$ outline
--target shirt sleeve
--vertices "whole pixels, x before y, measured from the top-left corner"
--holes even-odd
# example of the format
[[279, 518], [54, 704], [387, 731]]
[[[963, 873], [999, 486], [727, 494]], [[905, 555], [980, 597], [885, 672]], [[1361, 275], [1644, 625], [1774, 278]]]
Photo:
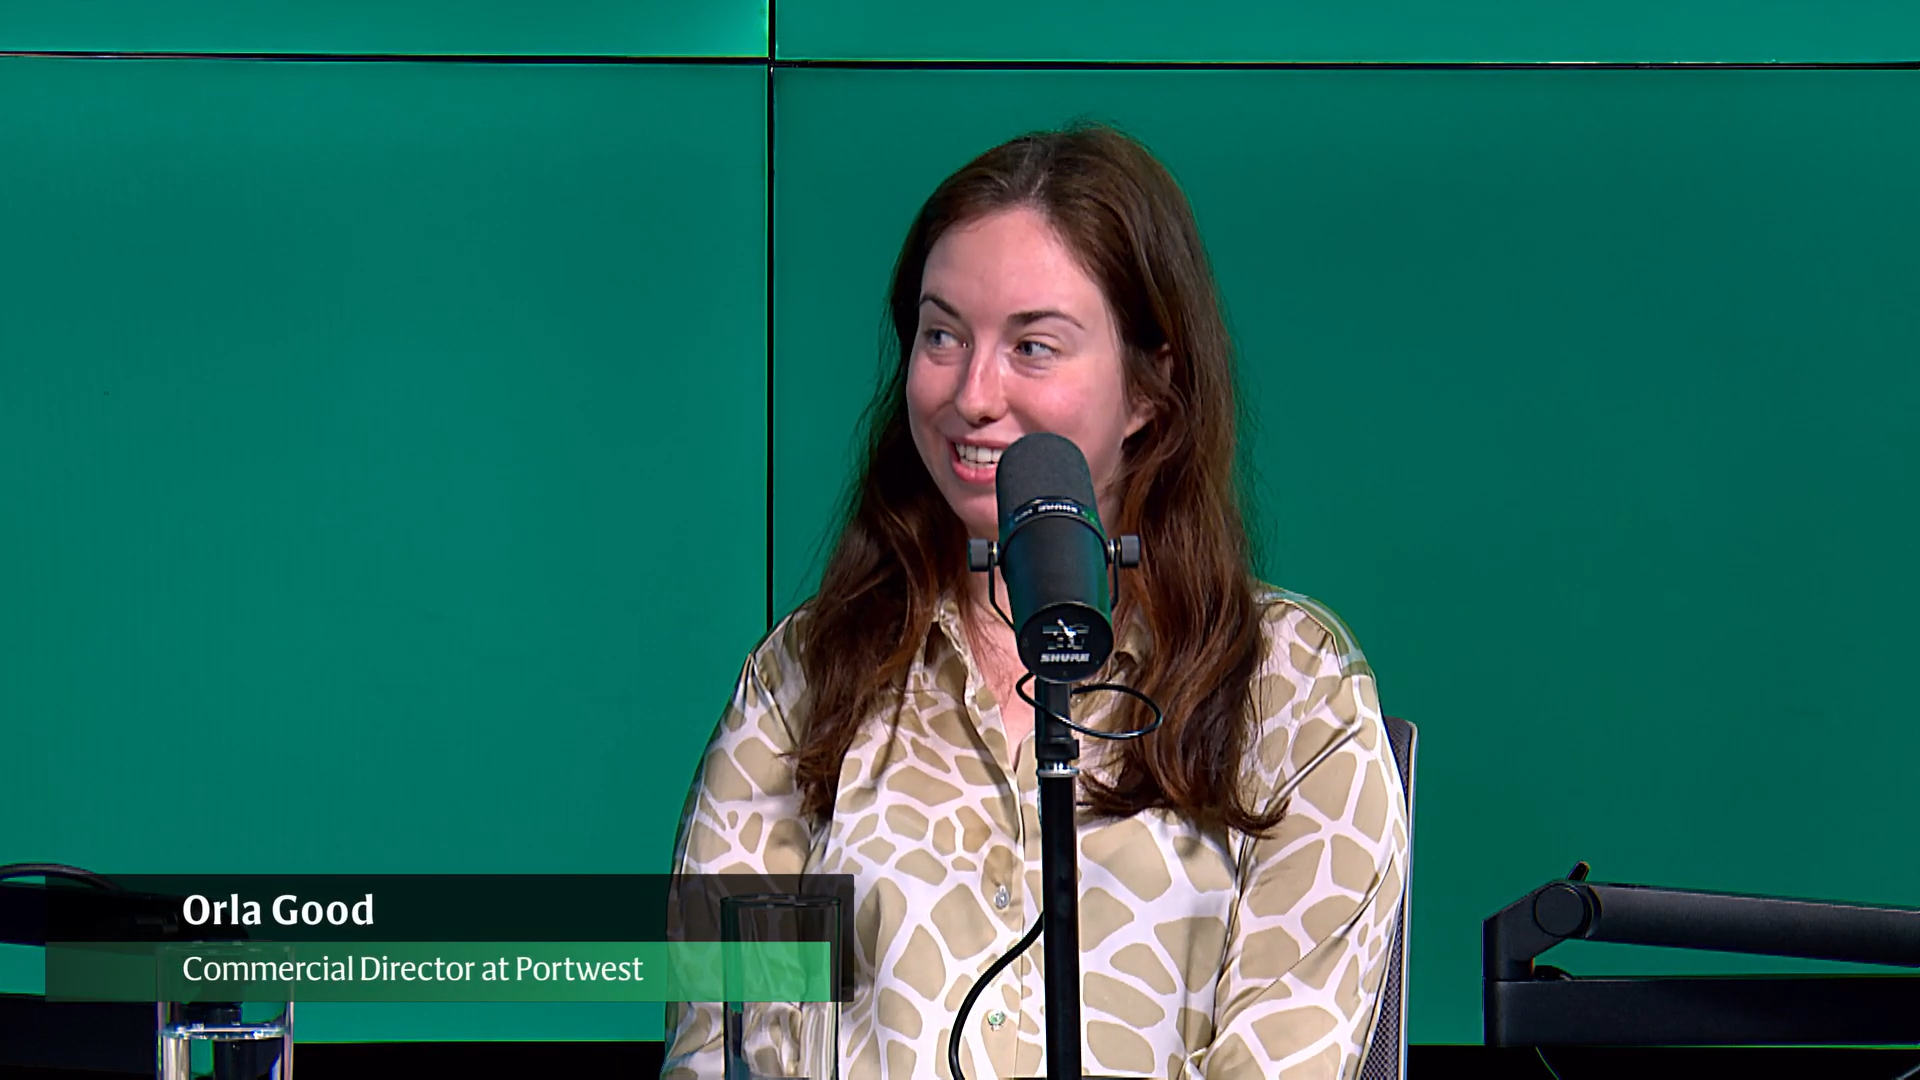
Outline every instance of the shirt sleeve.
[[1267, 836], [1243, 841], [1240, 883], [1216, 995], [1213, 1040], [1203, 1057], [1208, 1080], [1279, 1077], [1288, 1080], [1328, 1080], [1357, 1077], [1371, 1034], [1402, 895], [1407, 853], [1407, 813], [1370, 668], [1317, 622], [1297, 611], [1274, 630], [1280, 639], [1254, 691], [1254, 703], [1262, 718], [1253, 752], [1269, 803], [1286, 797], [1286, 816]]
[[[676, 842], [674, 873], [681, 875], [744, 873], [800, 875], [810, 853], [811, 835], [803, 820], [788, 753], [796, 746], [781, 691], [799, 684], [798, 672], [786, 670], [792, 662], [778, 650], [763, 646], [745, 664], [733, 697], [720, 718], [689, 791]], [[670, 1003], [666, 1010], [666, 1048], [662, 1080], [720, 1080], [723, 1074], [721, 1010], [720, 1003]]]

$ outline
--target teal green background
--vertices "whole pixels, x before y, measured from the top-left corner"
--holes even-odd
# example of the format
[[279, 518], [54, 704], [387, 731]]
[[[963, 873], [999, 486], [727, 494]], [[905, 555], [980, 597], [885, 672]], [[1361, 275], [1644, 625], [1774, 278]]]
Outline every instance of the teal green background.
[[[775, 96], [779, 195], [808, 213], [776, 213], [775, 406], [775, 437], [775, 585], [784, 605], [805, 597], [851, 449], [841, 435], [863, 404], [874, 361], [851, 344], [875, 337], [885, 272], [923, 194], [975, 151], [1026, 128], [1085, 114], [1120, 121], [1165, 156], [1193, 200], [1220, 276], [1258, 425], [1242, 446], [1255, 471], [1268, 578], [1328, 601], [1355, 627], [1378, 673], [1385, 708], [1421, 726], [1410, 1026], [1414, 1042], [1478, 1042], [1480, 920], [1584, 858], [1601, 880], [1920, 905], [1920, 870], [1889, 856], [1907, 814], [1907, 763], [1920, 748], [1898, 676], [1920, 639], [1908, 617], [1920, 594], [1909, 558], [1920, 516], [1912, 475], [1920, 438], [1909, 416], [1920, 401], [1920, 277], [1910, 257], [1920, 239], [1920, 79], [1915, 73], [1746, 71], [900, 72], [884, 76], [864, 71], [779, 71]], [[1597, 946], [1567, 947], [1555, 959], [1583, 971], [1786, 971], [1824, 966]], [[946, 149], [880, 157], [860, 153], [874, 131], [922, 130]]]
[[134, 0], [12, 0], [0, 8], [0, 50], [153, 53], [232, 53], [580, 56], [767, 57], [767, 0], [691, 0], [687, 2], [636, 2], [632, 0], [381, 0], [180, 0], [158, 5]]
[[[51, 859], [114, 872], [663, 872], [697, 753], [765, 619], [766, 71], [762, 68], [0, 59], [1, 202], [0, 337], [0, 643], [7, 658], [0, 703], [7, 728], [1, 859]], [[303, 1038], [659, 1037], [657, 1005], [593, 1006], [597, 1020], [527, 1012], [323, 1005], [302, 1016]], [[689, 545], [680, 521], [723, 516], [726, 526]]]
[[[650, 872], [664, 868], [689, 774], [748, 648], [812, 587], [875, 370], [887, 273], [918, 202], [953, 168], [1008, 135], [1086, 115], [1120, 122], [1163, 156], [1195, 203], [1239, 344], [1265, 576], [1331, 603], [1367, 645], [1387, 709], [1421, 725], [1409, 1022], [1416, 1043], [1479, 1041], [1479, 921], [1581, 858], [1604, 880], [1920, 905], [1920, 870], [1901, 858], [1913, 700], [1900, 677], [1916, 647], [1920, 375], [1920, 70], [1382, 70], [1378, 60], [1920, 60], [1920, 18], [1896, 5], [1616, 6], [1521, 17], [1501, 3], [1401, 12], [1198, 4], [1174, 27], [1134, 9], [1057, 4], [936, 23], [917, 10], [814, 0], [774, 12], [782, 59], [1329, 60], [1334, 70], [954, 70], [772, 66], [761, 5], [174, 5], [10, 5], [0, 19], [0, 50], [413, 53], [424, 62], [0, 58], [0, 860], [53, 859], [115, 872]], [[321, 1005], [301, 1013], [306, 1040], [660, 1038], [656, 1005]], [[1812, 965], [1569, 945], [1552, 959], [1581, 972], [1798, 970]], [[431, 53], [747, 56], [729, 64], [424, 63]], [[0, 947], [0, 990], [39, 986], [39, 953]]]
[[1341, 4], [1300, 0], [1188, 0], [1172, 7], [1157, 0], [977, 0], [962, 7], [898, 3], [893, 0], [787, 0], [776, 7], [777, 55], [783, 59], [1196, 62], [1419, 63], [1877, 62], [1911, 60], [1920, 55], [1920, 8], [1899, 0], [1615, 0], [1602, 5], [1499, 0], [1441, 4], [1414, 0], [1350, 0]]
[[[893, 0], [780, 0], [773, 12], [780, 59], [1343, 63], [1454, 62], [1889, 62], [1920, 56], [1920, 9], [1902, 0], [1613, 0], [1603, 6], [1491, 0], [1449, 5], [1396, 0], [1331, 4], [1296, 1], [1192, 0], [1172, 10], [1157, 0], [977, 0], [963, 7], [898, 3]], [[487, 54], [680, 57], [768, 55], [769, 0], [554, 0], [541, 4], [499, 0], [180, 0], [158, 6], [134, 0], [14, 0], [0, 9], [0, 49], [115, 52]]]

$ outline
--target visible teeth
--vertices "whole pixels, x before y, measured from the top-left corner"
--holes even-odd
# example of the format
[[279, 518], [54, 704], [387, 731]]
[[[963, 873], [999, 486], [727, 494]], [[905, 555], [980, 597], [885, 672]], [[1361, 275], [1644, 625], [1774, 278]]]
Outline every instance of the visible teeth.
[[1003, 449], [981, 447], [964, 444], [956, 444], [961, 459], [971, 464], [982, 465], [988, 465], [997, 464], [1003, 453]]

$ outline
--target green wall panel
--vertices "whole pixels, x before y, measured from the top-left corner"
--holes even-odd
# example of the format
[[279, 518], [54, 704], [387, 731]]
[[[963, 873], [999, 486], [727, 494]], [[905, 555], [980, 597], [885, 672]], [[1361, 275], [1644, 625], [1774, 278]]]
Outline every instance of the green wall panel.
[[[0, 336], [0, 728], [0, 860], [47, 858], [114, 872], [658, 872], [666, 869], [686, 781], [745, 655], [765, 629], [765, 73], [764, 68], [88, 61], [0, 59]], [[315, 1008], [301, 1022], [314, 1039], [660, 1037], [658, 1009]], [[684, 522], [710, 522], [690, 545]]]
[[1056, 0], [1038, 5], [1017, 0], [979, 0], [963, 10], [878, 0], [783, 0], [776, 8], [776, 54], [785, 59], [980, 60], [1010, 61], [1571, 62], [1672, 62], [1895, 61], [1920, 59], [1920, 9], [1904, 0], [1777, 0], [1759, 4], [1737, 0], [1615, 0], [1603, 5], [1562, 5], [1506, 0], [1442, 5], [1411, 0], [1369, 0], [1359, 3], [1198, 0], [1171, 8], [1158, 0]]
[[550, 54], [664, 56], [767, 56], [767, 0], [552, 0], [543, 4], [520, 0], [297, 0], [291, 3], [233, 3], [220, 0], [175, 0], [161, 5], [122, 0], [71, 3], [64, 0], [11, 0], [0, 7], [0, 50], [39, 51], [408, 54]]
[[[1888, 856], [1908, 817], [1909, 764], [1920, 750], [1903, 672], [1920, 643], [1917, 544], [1920, 383], [1920, 202], [1920, 72], [1667, 71], [911, 72], [784, 70], [776, 73], [775, 587], [782, 608], [807, 595], [848, 461], [848, 431], [872, 384], [887, 273], [918, 204], [945, 174], [1002, 138], [1085, 114], [1120, 121], [1161, 152], [1192, 197], [1220, 275], [1258, 422], [1243, 450], [1258, 474], [1268, 579], [1325, 599], [1352, 622], [1380, 673], [1384, 705], [1423, 729], [1415, 866], [1411, 1033], [1415, 1042], [1479, 1041], [1479, 923], [1505, 903], [1586, 858], [1600, 880], [1920, 904], [1920, 868]], [[1786, 970], [1788, 965], [1595, 946], [1573, 955], [1582, 970]]]

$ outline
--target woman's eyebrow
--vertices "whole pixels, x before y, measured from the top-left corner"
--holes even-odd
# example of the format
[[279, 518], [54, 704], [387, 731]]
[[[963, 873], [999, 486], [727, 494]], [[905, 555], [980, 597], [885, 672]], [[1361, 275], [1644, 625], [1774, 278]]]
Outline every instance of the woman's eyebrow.
[[955, 319], [964, 322], [964, 318], [954, 306], [943, 298], [932, 292], [923, 293], [920, 301], [922, 305], [931, 303], [938, 307]]
[[[1083, 330], [1085, 326], [1070, 315], [1057, 309], [1039, 309], [1012, 313], [1007, 320], [1007, 325], [1011, 327], [1020, 327], [1050, 318], [1061, 319]], [[965, 321], [957, 308], [937, 294], [929, 292], [922, 295], [921, 304], [932, 303], [957, 320]]]
[[1053, 318], [1061, 319], [1081, 329], [1086, 329], [1080, 322], [1069, 315], [1056, 309], [1043, 309], [1037, 310], [1017, 312], [1009, 316], [1007, 321], [1009, 326], [1022, 326], [1046, 319]]

